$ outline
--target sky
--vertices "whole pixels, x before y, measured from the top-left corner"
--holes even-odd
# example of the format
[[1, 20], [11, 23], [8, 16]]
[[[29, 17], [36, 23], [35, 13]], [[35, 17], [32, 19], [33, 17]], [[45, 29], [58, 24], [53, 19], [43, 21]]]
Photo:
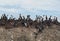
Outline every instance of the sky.
[[13, 17], [18, 17], [18, 16], [20, 13], [25, 16], [28, 14], [30, 14], [33, 19], [37, 13], [38, 16], [39, 15], [46, 15], [51, 16], [49, 15], [56, 16], [57, 16], [60, 22], [60, 0], [0, 0], [0, 17], [2, 13], [3, 15], [4, 13], [8, 15], [12, 15], [11, 14], [15, 16]]

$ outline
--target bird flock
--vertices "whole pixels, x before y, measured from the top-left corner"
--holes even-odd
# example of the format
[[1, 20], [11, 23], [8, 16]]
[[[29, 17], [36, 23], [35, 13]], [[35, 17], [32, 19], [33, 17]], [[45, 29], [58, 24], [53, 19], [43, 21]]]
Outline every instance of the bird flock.
[[35, 20], [31, 19], [29, 14], [28, 16], [27, 14], [27, 18], [24, 17], [26, 16], [21, 16], [21, 14], [19, 14], [19, 18], [16, 19], [12, 17], [14, 16], [10, 15], [12, 16], [8, 19], [9, 18], [5, 15], [7, 14], [2, 14], [1, 18], [0, 19], [0, 26], [5, 26], [6, 29], [14, 28], [22, 26], [20, 27], [27, 27], [28, 28], [29, 27], [39, 29], [39, 33], [40, 32], [44, 29], [44, 26], [52, 26], [50, 25], [54, 24], [58, 25], [59, 23], [57, 17], [54, 17], [53, 20], [51, 15], [48, 19], [47, 15], [39, 16], [41, 15], [38, 16], [37, 14]]

